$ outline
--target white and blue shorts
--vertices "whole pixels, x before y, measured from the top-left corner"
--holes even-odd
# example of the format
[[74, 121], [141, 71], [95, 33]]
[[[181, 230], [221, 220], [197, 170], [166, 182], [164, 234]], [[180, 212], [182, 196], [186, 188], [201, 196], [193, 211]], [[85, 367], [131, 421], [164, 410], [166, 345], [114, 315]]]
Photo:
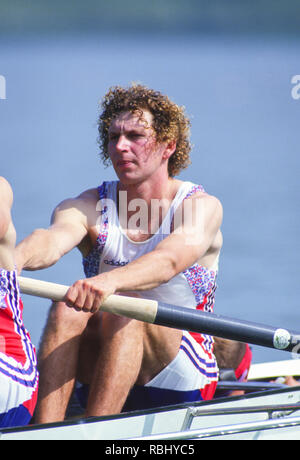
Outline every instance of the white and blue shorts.
[[[149, 382], [145, 386], [134, 385], [127, 399], [123, 408], [123, 412], [146, 409], [183, 403], [212, 399], [215, 392], [218, 379], [218, 370], [216, 360], [213, 354], [209, 354], [188, 332], [184, 331], [183, 334], [179, 351], [174, 360]], [[77, 384], [76, 393], [78, 399], [82, 407], [86, 407], [89, 389], [88, 385]]]

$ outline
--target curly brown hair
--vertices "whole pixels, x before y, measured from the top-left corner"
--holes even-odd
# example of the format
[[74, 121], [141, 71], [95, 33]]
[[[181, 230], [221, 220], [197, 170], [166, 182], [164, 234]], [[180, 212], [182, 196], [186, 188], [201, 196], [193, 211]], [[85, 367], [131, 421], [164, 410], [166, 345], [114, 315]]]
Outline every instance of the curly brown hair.
[[191, 149], [190, 138], [190, 122], [185, 113], [185, 109], [172, 102], [169, 98], [158, 91], [155, 91], [139, 84], [134, 84], [127, 88], [116, 86], [109, 89], [102, 102], [102, 112], [99, 117], [98, 122], [98, 128], [99, 136], [98, 141], [100, 148], [100, 155], [105, 165], [109, 165], [110, 161], [108, 150], [108, 131], [112, 121], [116, 117], [121, 113], [129, 111], [135, 113], [143, 110], [147, 110], [152, 114], [153, 118], [152, 127], [156, 134], [156, 141], [163, 142], [176, 140], [176, 150], [170, 158], [168, 165], [168, 172], [170, 177], [177, 175], [190, 164], [190, 153]]

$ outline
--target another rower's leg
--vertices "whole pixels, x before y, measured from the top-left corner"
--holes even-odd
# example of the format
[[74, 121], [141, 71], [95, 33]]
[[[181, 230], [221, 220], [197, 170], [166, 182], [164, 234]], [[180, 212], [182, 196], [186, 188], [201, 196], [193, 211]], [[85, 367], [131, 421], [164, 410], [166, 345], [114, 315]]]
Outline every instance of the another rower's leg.
[[53, 304], [43, 336], [38, 355], [38, 363], [40, 375], [38, 402], [34, 418], [36, 423], [46, 423], [64, 420], [67, 407], [74, 385], [77, 367], [78, 357], [78, 353], [81, 335], [86, 326], [91, 314], [83, 312], [78, 312], [66, 306], [63, 302]]

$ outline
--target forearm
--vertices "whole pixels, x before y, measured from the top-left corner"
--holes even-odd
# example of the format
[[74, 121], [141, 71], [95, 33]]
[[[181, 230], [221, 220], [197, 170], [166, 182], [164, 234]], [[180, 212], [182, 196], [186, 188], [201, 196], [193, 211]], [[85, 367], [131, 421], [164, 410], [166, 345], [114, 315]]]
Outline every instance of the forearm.
[[177, 274], [177, 267], [171, 255], [162, 250], [156, 250], [145, 255], [123, 267], [118, 268], [112, 271], [107, 274], [111, 281], [115, 287], [116, 292], [123, 292], [137, 290], [141, 291], [155, 288], [162, 284], [166, 283]]
[[65, 298], [67, 305], [80, 309], [94, 313], [98, 311], [100, 306], [110, 295], [125, 292], [129, 293], [133, 291], [143, 291], [152, 289], [170, 280], [176, 273], [172, 259], [164, 252], [159, 250], [155, 250], [126, 265], [90, 278], [79, 280], [71, 286], [67, 293]]
[[53, 265], [60, 259], [61, 255], [56, 243], [55, 237], [49, 230], [37, 229], [32, 234], [27, 237], [16, 247], [15, 254], [16, 265], [19, 273], [20, 273], [22, 269], [27, 270], [37, 270], [46, 268]]

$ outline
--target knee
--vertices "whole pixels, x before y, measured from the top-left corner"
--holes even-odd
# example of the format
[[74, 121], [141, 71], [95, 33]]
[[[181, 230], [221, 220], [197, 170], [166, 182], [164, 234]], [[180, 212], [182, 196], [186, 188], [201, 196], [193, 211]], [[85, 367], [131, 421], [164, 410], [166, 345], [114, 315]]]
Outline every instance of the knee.
[[121, 316], [116, 315], [109, 313], [103, 313], [102, 320], [101, 335], [102, 339], [110, 339], [113, 337], [133, 337], [137, 338], [140, 336], [142, 339], [144, 331], [143, 323], [139, 321]]
[[69, 307], [63, 302], [56, 302], [52, 304], [49, 314], [47, 326], [58, 333], [62, 333], [65, 335], [79, 335], [83, 332], [90, 317], [90, 314], [81, 311], [79, 312]]

